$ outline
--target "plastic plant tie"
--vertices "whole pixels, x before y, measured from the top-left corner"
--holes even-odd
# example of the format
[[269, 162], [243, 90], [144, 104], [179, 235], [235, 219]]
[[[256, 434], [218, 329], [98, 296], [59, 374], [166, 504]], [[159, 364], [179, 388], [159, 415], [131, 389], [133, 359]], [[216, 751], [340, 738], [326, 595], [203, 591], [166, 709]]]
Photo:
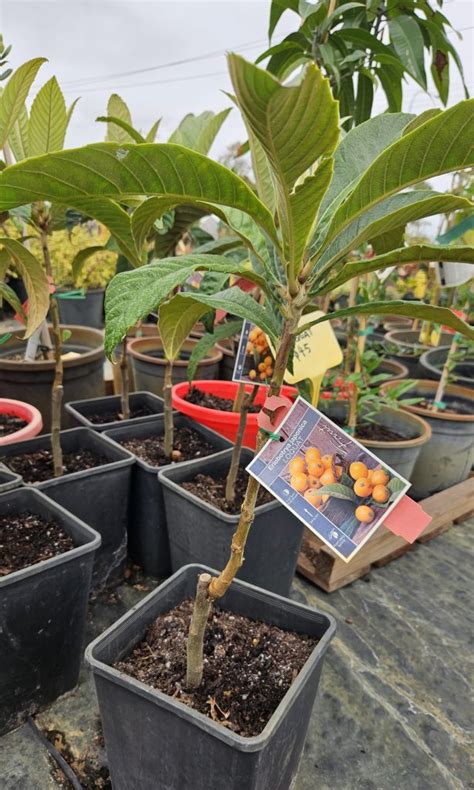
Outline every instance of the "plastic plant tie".
[[0, 345], [4, 344], [6, 342], [12, 337], [12, 333], [6, 333], [6, 334], [0, 337]]
[[281, 439], [280, 434], [275, 432], [272, 432], [264, 428], [260, 428], [260, 432], [261, 431], [267, 435], [268, 435], [271, 440], [278, 441]]
[[350, 435], [356, 434], [355, 433], [355, 428], [354, 428], [350, 426], [346, 426], [343, 430]]
[[55, 292], [54, 297], [58, 299], [66, 299], [64, 300], [73, 299], [86, 299], [85, 288], [78, 289], [64, 292]]
[[358, 330], [357, 335], [360, 336], [366, 336], [372, 334], [374, 331], [374, 327], [372, 326], [370, 326], [365, 329], [361, 330]]
[[447, 404], [442, 401], [433, 401], [433, 405], [442, 410], [447, 408]]

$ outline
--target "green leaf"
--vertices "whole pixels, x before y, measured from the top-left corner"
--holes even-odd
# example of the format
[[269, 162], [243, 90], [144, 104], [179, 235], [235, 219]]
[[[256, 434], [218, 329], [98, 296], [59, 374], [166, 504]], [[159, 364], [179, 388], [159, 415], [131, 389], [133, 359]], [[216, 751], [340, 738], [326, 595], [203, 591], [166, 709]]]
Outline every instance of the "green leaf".
[[107, 123], [109, 127], [115, 126], [120, 128], [122, 131], [126, 132], [127, 136], [137, 143], [142, 143], [146, 142], [142, 135], [129, 124], [120, 118], [108, 115], [109, 116], [100, 116], [96, 118], [96, 122], [102, 122]]
[[355, 114], [355, 124], [357, 126], [370, 118], [373, 103], [374, 87], [372, 79], [360, 68], [358, 75]]
[[[174, 220], [171, 228], [164, 232], [155, 235], [154, 252], [155, 257], [162, 258], [174, 255], [178, 243], [184, 234], [189, 231], [192, 226], [202, 218], [208, 215], [209, 211], [201, 207], [181, 205], [174, 210]], [[135, 228], [135, 216], [132, 219], [132, 227]], [[145, 238], [151, 226], [150, 224], [146, 229]]]
[[11, 129], [8, 141], [15, 157], [15, 161], [18, 162], [26, 158], [29, 154], [28, 147], [28, 122], [29, 124], [28, 114], [25, 106], [23, 106], [20, 111]]
[[170, 137], [168, 142], [182, 145], [199, 153], [207, 155], [223, 123], [232, 109], [228, 108], [216, 114], [210, 111], [206, 111], [197, 116], [191, 113], [185, 116], [177, 128]]
[[4, 282], [0, 280], [0, 305], [3, 298], [12, 308], [18, 314], [25, 320], [26, 316], [25, 316], [22, 304], [14, 290]]
[[317, 291], [318, 296], [331, 292], [353, 278], [362, 274], [384, 269], [393, 266], [405, 265], [411, 263], [432, 262], [436, 261], [474, 263], [474, 248], [467, 246], [457, 247], [453, 246], [421, 245], [415, 245], [391, 251], [385, 254], [369, 259], [346, 263], [340, 273], [335, 277], [329, 280], [322, 288]]
[[474, 341], [474, 328], [459, 318], [448, 308], [435, 306], [415, 301], [406, 302], [402, 301], [392, 301], [388, 302], [377, 302], [361, 304], [354, 307], [335, 311], [303, 326], [298, 328], [298, 335], [316, 324], [333, 319], [359, 315], [376, 315], [380, 314], [403, 315], [433, 322], [448, 326]]
[[148, 143], [154, 143], [155, 141], [156, 135], [162, 119], [158, 118], [154, 123], [147, 134], [144, 140]]
[[242, 240], [237, 236], [223, 236], [201, 245], [194, 250], [194, 253], [199, 254], [224, 254], [229, 251], [242, 247]]
[[467, 216], [459, 222], [451, 227], [446, 233], [438, 236], [436, 240], [441, 244], [449, 244], [461, 237], [468, 231], [474, 229], [474, 213], [469, 216]]
[[356, 502], [360, 501], [353, 489], [340, 483], [335, 483], [322, 486], [317, 490], [318, 495], [328, 494], [334, 498]]
[[207, 307], [199, 302], [185, 298], [181, 294], [177, 294], [171, 299], [160, 306], [158, 324], [159, 331], [166, 359], [173, 362], [179, 355], [183, 344], [197, 321], [208, 311]]
[[[111, 94], [107, 106], [107, 115], [115, 119], [119, 119], [130, 127], [133, 127], [130, 111], [124, 100], [117, 94]], [[127, 143], [135, 142], [134, 138], [129, 134], [128, 130], [114, 123], [109, 123], [107, 127], [106, 142]]]
[[[263, 148], [273, 172], [277, 190], [277, 203], [291, 277], [297, 274], [302, 264], [302, 253], [316, 217], [321, 197], [315, 203], [313, 213], [309, 210], [311, 202], [307, 204], [306, 211], [301, 216], [301, 200], [304, 194], [310, 200], [326, 186], [327, 168], [318, 185], [318, 168], [302, 185], [298, 182], [300, 178], [307, 175], [318, 159], [330, 156], [337, 144], [339, 132], [337, 103], [332, 96], [328, 82], [316, 66], [308, 65], [300, 84], [294, 87], [283, 86], [269, 74], [235, 55], [229, 55], [229, 70], [238, 102], [248, 126]], [[301, 192], [295, 196], [296, 185]]]
[[66, 117], [66, 130], [69, 125], [76, 106], [80, 99], [80, 97], [77, 97], [70, 105], [67, 110]]
[[215, 327], [213, 333], [205, 334], [197, 343], [192, 352], [188, 361], [187, 372], [188, 381], [191, 383], [194, 379], [197, 367], [199, 363], [208, 353], [215, 344], [221, 341], [232, 337], [240, 332], [242, 327], [242, 320], [230, 321]]
[[268, 34], [269, 41], [270, 40], [279, 21], [285, 10], [291, 10], [298, 14], [299, 14], [299, 0], [272, 0], [270, 12], [270, 18]]
[[383, 152], [374, 161], [363, 174], [347, 199], [336, 211], [329, 230], [327, 240], [340, 233], [342, 228], [359, 217], [368, 209], [376, 205], [389, 196], [409, 186], [444, 173], [469, 167], [474, 165], [474, 100], [467, 100], [459, 103], [436, 116], [394, 142]]
[[49, 285], [45, 272], [36, 257], [18, 241], [3, 237], [0, 241], [0, 246], [6, 250], [14, 267], [21, 274], [28, 296], [28, 318], [24, 338], [30, 337], [46, 318], [49, 308]]
[[104, 245], [94, 245], [78, 251], [72, 262], [72, 276], [74, 281], [77, 281], [82, 271], [83, 266], [89, 258], [99, 252], [107, 251], [108, 248]]
[[314, 277], [321, 277], [322, 273], [331, 269], [333, 263], [339, 260], [363, 242], [413, 221], [436, 214], [465, 209], [471, 207], [468, 199], [430, 191], [413, 190], [393, 195], [380, 203], [374, 205], [347, 225], [342, 227], [341, 231], [327, 247], [314, 269]]
[[[176, 287], [183, 284], [195, 270], [204, 270], [222, 272], [244, 276], [254, 281], [262, 287], [266, 287], [265, 281], [229, 258], [212, 255], [198, 255], [194, 254], [163, 259], [138, 268], [132, 271], [127, 271], [115, 276], [107, 288], [105, 300], [106, 324], [105, 346], [107, 355], [111, 356], [115, 347], [124, 337], [127, 331], [146, 315], [157, 309], [164, 300], [168, 298]], [[253, 306], [261, 307], [252, 300]]]
[[120, 146], [113, 143], [101, 143], [45, 156], [19, 163], [8, 168], [0, 174], [0, 211], [37, 200], [57, 201], [79, 209], [89, 200], [92, 208], [96, 199], [102, 207], [104, 198], [111, 201], [143, 197], [143, 195], [166, 197], [168, 205], [205, 203], [206, 209], [209, 203], [236, 208], [248, 214], [276, 241], [277, 235], [272, 216], [247, 184], [230, 170], [200, 154], [172, 144], [138, 144]]
[[34, 100], [31, 108], [28, 129], [28, 150], [29, 156], [36, 156], [63, 149], [67, 124], [67, 118], [66, 107], [63, 95], [55, 77], [52, 77], [40, 90]]
[[426, 90], [427, 88], [426, 76], [424, 66], [424, 46], [423, 37], [419, 27], [414, 18], [404, 15], [399, 15], [389, 20], [389, 29], [391, 41], [400, 59], [405, 65], [407, 70], [414, 79]]
[[386, 65], [376, 70], [376, 75], [379, 80], [386, 97], [388, 105], [388, 110], [391, 114], [401, 112], [403, 95], [402, 86], [402, 76], [398, 70]]
[[137, 250], [132, 234], [130, 218], [128, 214], [119, 204], [112, 200], [105, 198], [72, 198], [65, 204], [72, 206], [88, 216], [93, 217], [109, 229], [126, 258], [135, 266], [140, 266], [144, 262], [141, 258]]
[[47, 60], [44, 58], [36, 58], [25, 63], [16, 70], [10, 78], [0, 98], [0, 149], [5, 144], [15, 123], [22, 111], [27, 95], [40, 67]]

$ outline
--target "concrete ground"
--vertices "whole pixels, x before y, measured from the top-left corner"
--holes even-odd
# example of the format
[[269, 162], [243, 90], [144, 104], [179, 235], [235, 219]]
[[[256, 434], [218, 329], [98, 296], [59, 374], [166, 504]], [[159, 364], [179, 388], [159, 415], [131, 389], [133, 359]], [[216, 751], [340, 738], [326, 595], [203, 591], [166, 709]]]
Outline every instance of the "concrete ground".
[[[469, 676], [473, 666], [468, 646], [472, 635], [472, 560], [471, 519], [373, 573], [367, 578], [329, 595], [296, 577], [291, 597], [332, 614], [338, 621], [338, 632], [327, 654], [318, 698], [314, 709], [295, 790], [463, 790], [474, 786], [473, 773], [469, 766], [470, 729], [473, 714], [469, 696]], [[71, 756], [84, 789], [107, 788], [106, 757], [98, 730], [98, 713], [92, 681], [84, 669], [79, 688], [59, 700], [35, 719], [42, 729], [56, 731], [56, 744]], [[0, 787], [4, 790], [46, 790], [71, 787], [52, 766], [45, 749], [27, 725], [0, 739]], [[91, 607], [88, 638], [99, 633], [151, 589], [149, 580], [140, 580], [138, 584], [126, 584]]]

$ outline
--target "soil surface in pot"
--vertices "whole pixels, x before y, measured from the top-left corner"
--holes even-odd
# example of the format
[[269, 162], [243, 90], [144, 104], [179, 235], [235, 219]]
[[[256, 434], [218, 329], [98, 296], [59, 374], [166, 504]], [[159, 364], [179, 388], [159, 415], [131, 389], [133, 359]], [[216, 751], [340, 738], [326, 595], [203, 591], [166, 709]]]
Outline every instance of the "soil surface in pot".
[[[103, 424], [113, 422], [119, 422], [124, 419], [122, 412], [111, 409], [109, 410], [94, 414], [83, 415], [93, 424]], [[145, 405], [137, 407], [130, 405], [130, 417], [126, 419], [133, 419], [146, 416], [150, 416], [156, 413], [149, 407]]]
[[[438, 409], [436, 413], [441, 415], [445, 414], [454, 415], [463, 415], [472, 416], [473, 410], [472, 403], [459, 399], [451, 398], [448, 396], [444, 396], [443, 402], [446, 403], [446, 408], [442, 409]], [[431, 411], [433, 407], [434, 399], [424, 399], [417, 403], [416, 406]]]
[[[3, 458], [4, 463], [12, 470], [23, 477], [24, 482], [28, 483], [43, 482], [54, 477], [52, 453], [49, 449], [24, 454], [20, 454]], [[85, 449], [69, 453], [63, 453], [63, 465], [64, 475], [85, 470], [108, 463], [107, 459], [99, 453]]]
[[9, 574], [68, 551], [75, 547], [70, 536], [52, 520], [45, 520], [37, 515], [26, 513], [22, 513], [0, 517], [0, 578]]
[[122, 446], [147, 463], [153, 466], [161, 466], [182, 461], [186, 461], [208, 456], [215, 452], [215, 448], [202, 437], [198, 432], [186, 427], [181, 427], [174, 430], [173, 450], [170, 459], [164, 452], [164, 436], [154, 436], [141, 439], [141, 438], [124, 439], [119, 442]]
[[[244, 498], [248, 480], [248, 475], [244, 467], [240, 467], [237, 478], [235, 488], [236, 497], [233, 503], [227, 502], [225, 497], [226, 475], [215, 478], [209, 475], [198, 474], [193, 480], [181, 483], [181, 487], [198, 497], [200, 499], [218, 508], [225, 513], [234, 514], [240, 513], [241, 506]], [[274, 501], [274, 497], [264, 488], [260, 487], [257, 498], [257, 506], [265, 504]]]
[[[404, 441], [411, 437], [400, 433], [375, 422], [364, 422], [357, 424], [355, 438], [362, 441], [364, 440], [387, 441]], [[344, 429], [347, 425], [343, 420], [339, 420], [333, 417], [329, 418], [340, 427]]]
[[[202, 391], [196, 388], [194, 388], [183, 398], [188, 402], [201, 407], [228, 412], [233, 412], [233, 400], [216, 396], [210, 393]], [[261, 409], [261, 405], [252, 405], [249, 409], [249, 413], [258, 413]]]
[[286, 631], [274, 626], [215, 608], [211, 613], [206, 629], [204, 645], [204, 677], [199, 688], [190, 692], [185, 689], [186, 661], [186, 646], [193, 601], [189, 598], [167, 613], [159, 616], [146, 632], [144, 640], [136, 646], [127, 657], [114, 664], [117, 669], [159, 690], [206, 715], [217, 723], [242, 736], [255, 736], [261, 732], [310, 655], [317, 641], [311, 637]]
[[[108, 768], [104, 765], [98, 765], [96, 760], [89, 754], [76, 755], [68, 743], [65, 734], [59, 730], [50, 729], [42, 732], [71, 768], [78, 778], [83, 790], [112, 790], [112, 786]], [[71, 790], [72, 786], [57, 763], [50, 755], [49, 760], [51, 767], [51, 772], [58, 787], [64, 790]], [[101, 730], [96, 734], [96, 738], [103, 746], [103, 736]]]
[[4, 437], [20, 430], [26, 427], [28, 423], [24, 420], [14, 415], [10, 414], [0, 414], [0, 438]]

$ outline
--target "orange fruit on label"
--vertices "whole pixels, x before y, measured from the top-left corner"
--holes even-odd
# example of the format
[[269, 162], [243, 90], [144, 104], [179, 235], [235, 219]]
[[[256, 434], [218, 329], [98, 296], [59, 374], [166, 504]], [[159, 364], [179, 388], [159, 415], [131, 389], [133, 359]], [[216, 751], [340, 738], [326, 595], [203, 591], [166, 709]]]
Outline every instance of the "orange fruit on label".
[[301, 472], [292, 475], [290, 481], [290, 485], [296, 490], [301, 493], [305, 491], [308, 485], [308, 480], [307, 475]]
[[333, 460], [333, 455], [331, 454], [326, 454], [322, 456], [321, 460], [324, 465], [327, 470], [331, 467]]
[[290, 462], [288, 466], [289, 471], [291, 475], [301, 472], [305, 472], [306, 466], [304, 459], [300, 456], [295, 456]]
[[386, 471], [382, 469], [372, 470], [372, 482], [374, 486], [383, 485], [381, 486], [386, 486], [389, 481], [389, 476]]
[[311, 447], [306, 450], [305, 455], [305, 459], [308, 464], [320, 460], [321, 456], [319, 449], [315, 447]]
[[375, 515], [373, 509], [365, 505], [361, 505], [356, 508], [355, 513], [356, 518], [361, 522], [369, 523], [374, 519]]
[[317, 508], [322, 504], [322, 499], [321, 495], [319, 495], [315, 489], [310, 488], [304, 492], [304, 498], [312, 505]]
[[336, 483], [336, 478], [334, 474], [331, 469], [326, 469], [326, 471], [321, 475], [320, 480], [322, 485], [330, 485]]
[[372, 487], [368, 481], [365, 477], [361, 477], [355, 481], [353, 488], [354, 492], [359, 496], [364, 498], [369, 496], [372, 492]]
[[309, 474], [318, 478], [321, 477], [325, 470], [323, 463], [319, 460], [317, 460], [312, 462], [308, 462], [308, 472]]
[[388, 488], [384, 485], [375, 485], [372, 492], [372, 496], [374, 500], [378, 503], [383, 503], [387, 502], [390, 496], [390, 492]]
[[360, 461], [356, 461], [350, 464], [349, 472], [351, 477], [355, 480], [362, 478], [367, 478], [368, 474], [368, 470], [366, 465]]
[[308, 475], [308, 483], [311, 488], [320, 488], [322, 484], [321, 483], [319, 478], [313, 475], [309, 474]]

